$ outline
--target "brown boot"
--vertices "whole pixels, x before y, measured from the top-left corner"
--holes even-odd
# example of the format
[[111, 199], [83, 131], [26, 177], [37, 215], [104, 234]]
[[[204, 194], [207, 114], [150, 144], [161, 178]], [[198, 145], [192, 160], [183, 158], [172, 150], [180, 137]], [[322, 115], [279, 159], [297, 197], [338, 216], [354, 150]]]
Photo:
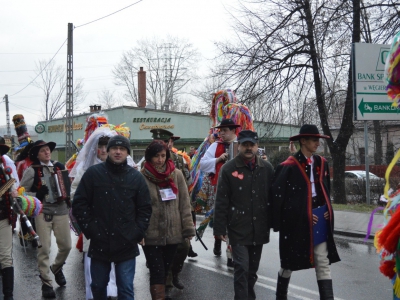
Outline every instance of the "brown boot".
[[164, 300], [165, 298], [165, 285], [163, 284], [156, 284], [154, 285], [150, 285], [150, 291], [152, 299], [153, 300]]

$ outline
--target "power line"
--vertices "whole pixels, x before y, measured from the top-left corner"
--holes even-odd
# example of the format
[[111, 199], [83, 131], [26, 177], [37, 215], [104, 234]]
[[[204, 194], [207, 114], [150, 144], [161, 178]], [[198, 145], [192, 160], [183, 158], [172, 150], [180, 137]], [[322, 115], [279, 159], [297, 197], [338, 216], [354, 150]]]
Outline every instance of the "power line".
[[[101, 68], [113, 66], [115, 65], [94, 65], [92, 66], [85, 66], [77, 67], [74, 69], [96, 68]], [[32, 72], [37, 70], [5, 70], [1, 71], [0, 69], [0, 73], [7, 72], [29, 72], [27, 71]]]
[[82, 27], [95, 22], [101, 20], [117, 13], [128, 8], [137, 4], [143, 1], [144, 0], [140, 0], [136, 2], [121, 9], [110, 14], [97, 19], [81, 25], [75, 27], [75, 29], [81, 27]]
[[41, 74], [52, 61], [67, 41], [69, 39], [66, 39], [54, 55], [46, 65], [36, 77], [23, 88], [17, 92], [11, 95], [10, 96], [10, 97], [15, 95], [19, 93], [29, 86], [30, 84], [34, 82], [37, 77]]
[[[140, 0], [119, 10], [107, 15], [97, 19], [81, 25], [75, 27], [74, 29], [85, 26], [108, 17], [122, 11], [143, 1], [144, 0]], [[69, 39], [67, 38], [63, 43], [61, 46], [50, 60], [37, 76], [23, 88], [17, 92], [11, 95], [10, 96], [10, 97], [15, 95], [19, 93], [29, 86], [29, 85], [33, 83], [36, 78], [41, 74], [52, 61], [67, 41]]]
[[[0, 52], [0, 55], [20, 55], [37, 54], [43, 54], [47, 55], [49, 54], [53, 54], [53, 52], [49, 53], [35, 52], [29, 52], [25, 53], [23, 52], [5, 53]], [[101, 53], [118, 52], [122, 52], [125, 50], [111, 50], [109, 51], [84, 51], [74, 52], [74, 54], [86, 54]], [[68, 54], [65, 52], [61, 52], [58, 54]]]

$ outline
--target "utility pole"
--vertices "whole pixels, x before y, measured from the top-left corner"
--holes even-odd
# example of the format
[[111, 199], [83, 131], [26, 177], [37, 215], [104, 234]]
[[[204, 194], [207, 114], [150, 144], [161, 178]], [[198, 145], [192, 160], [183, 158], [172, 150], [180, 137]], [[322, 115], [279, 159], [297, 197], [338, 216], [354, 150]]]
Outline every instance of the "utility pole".
[[67, 54], [67, 73], [66, 96], [66, 117], [65, 130], [66, 134], [65, 155], [65, 162], [73, 155], [73, 143], [72, 145], [73, 139], [73, 24], [68, 22], [68, 44], [67, 49], [68, 47]]
[[10, 123], [9, 108], [8, 95], [6, 94], [3, 99], [5, 100], [6, 109], [6, 113], [7, 129], [7, 134], [11, 140], [11, 134]]

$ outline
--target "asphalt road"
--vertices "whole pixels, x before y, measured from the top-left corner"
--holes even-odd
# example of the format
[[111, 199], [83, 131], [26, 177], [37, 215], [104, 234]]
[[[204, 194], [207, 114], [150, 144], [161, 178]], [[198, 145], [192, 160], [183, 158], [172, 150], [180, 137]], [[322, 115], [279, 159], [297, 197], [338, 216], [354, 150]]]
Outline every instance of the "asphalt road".
[[[331, 266], [333, 279], [335, 299], [372, 299], [392, 299], [391, 282], [381, 275], [378, 269], [379, 265], [379, 258], [371, 242], [365, 243], [360, 239], [335, 236], [342, 261]], [[211, 229], [207, 229], [203, 239], [210, 250], [206, 251], [199, 242], [193, 242], [193, 248], [200, 255], [193, 259], [187, 259], [180, 277], [186, 288], [182, 291], [173, 290], [174, 299], [197, 300], [214, 300], [233, 299], [233, 269], [226, 267], [226, 256], [223, 250], [222, 257], [215, 257], [212, 252], [213, 244], [213, 238]], [[36, 264], [36, 250], [29, 247], [25, 250], [20, 246], [17, 236], [14, 234], [14, 247], [13, 251], [15, 268], [15, 299], [41, 299], [41, 285]], [[256, 287], [257, 299], [275, 299], [276, 276], [279, 269], [278, 238], [277, 233], [271, 233], [271, 242], [264, 246], [263, 253], [258, 274], [259, 278]], [[57, 299], [70, 300], [85, 299], [85, 293], [82, 256], [74, 246], [63, 270], [68, 284], [64, 287], [58, 287], [54, 281]], [[289, 299], [319, 299], [317, 283], [314, 269], [294, 272], [290, 281], [289, 294]], [[143, 252], [137, 259], [135, 282], [135, 299], [140, 300], [151, 299], [149, 292], [149, 273], [146, 267]], [[56, 248], [55, 240], [53, 238], [51, 259], [54, 259]], [[77, 237], [73, 236], [73, 245], [75, 245]]]

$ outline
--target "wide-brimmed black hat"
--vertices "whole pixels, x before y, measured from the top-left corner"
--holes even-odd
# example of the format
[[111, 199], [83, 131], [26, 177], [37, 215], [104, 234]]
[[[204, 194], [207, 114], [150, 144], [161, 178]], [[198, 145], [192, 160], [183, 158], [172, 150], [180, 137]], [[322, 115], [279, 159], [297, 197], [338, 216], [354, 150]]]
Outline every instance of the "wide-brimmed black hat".
[[249, 130], [242, 130], [239, 134], [238, 139], [237, 139], [239, 143], [243, 143], [249, 141], [253, 143], [254, 144], [258, 144], [258, 136], [256, 132]]
[[50, 142], [46, 143], [46, 142], [42, 140], [37, 140], [39, 141], [34, 142], [32, 147], [29, 152], [29, 157], [32, 161], [36, 160], [40, 149], [44, 146], [48, 146], [49, 148], [52, 153], [56, 146], [56, 143], [52, 142]]
[[220, 125], [213, 127], [215, 128], [230, 127], [234, 127], [236, 128], [241, 126], [236, 124], [235, 124], [233, 120], [231, 119], [225, 119], [221, 121]]
[[293, 136], [288, 139], [291, 141], [295, 141], [301, 139], [299, 138], [308, 137], [314, 137], [327, 139], [331, 138], [329, 136], [320, 134], [318, 129], [316, 125], [312, 125], [306, 124], [300, 128], [300, 131], [298, 135]]
[[4, 155], [4, 154], [8, 153], [8, 152], [10, 149], [10, 147], [5, 144], [0, 144], [0, 156]]

